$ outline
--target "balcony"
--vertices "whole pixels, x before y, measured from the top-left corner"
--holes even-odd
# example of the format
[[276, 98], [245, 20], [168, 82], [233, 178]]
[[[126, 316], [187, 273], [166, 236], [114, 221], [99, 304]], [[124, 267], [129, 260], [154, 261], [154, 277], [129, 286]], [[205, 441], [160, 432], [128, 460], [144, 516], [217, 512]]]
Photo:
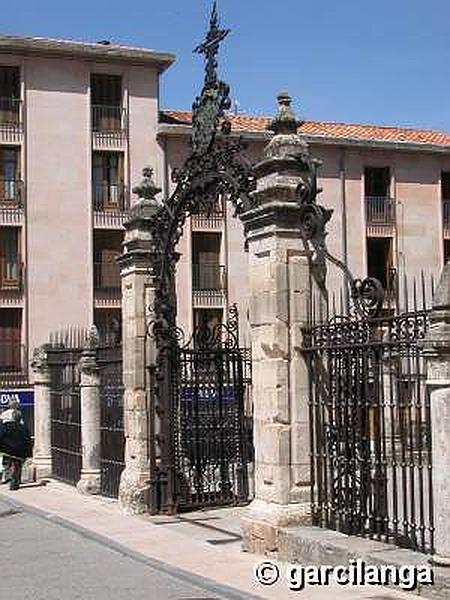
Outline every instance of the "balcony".
[[14, 258], [0, 258], [0, 305], [5, 306], [16, 305], [21, 303], [24, 283], [24, 266], [18, 257]]
[[26, 351], [25, 347], [15, 340], [0, 339], [0, 385], [3, 387], [10, 385], [26, 384], [28, 377], [27, 370], [27, 364]]
[[367, 235], [375, 237], [390, 237], [393, 233], [395, 225], [395, 201], [388, 197], [366, 196], [365, 200]]
[[209, 215], [201, 212], [192, 214], [191, 225], [193, 230], [219, 230], [224, 227], [225, 213], [224, 208], [222, 203], [219, 203], [214, 211]]
[[121, 285], [120, 268], [118, 264], [114, 262], [94, 262], [94, 296], [96, 308], [107, 307], [117, 307], [121, 305]]
[[24, 201], [25, 197], [23, 181], [10, 179], [0, 179], [0, 225], [20, 225], [23, 223], [24, 211]]
[[92, 186], [92, 193], [94, 217], [94, 227], [103, 228], [122, 228], [124, 221], [128, 215], [130, 204], [128, 189], [123, 183], [113, 184], [99, 184], [94, 182]]
[[214, 263], [201, 263], [192, 265], [192, 277], [193, 303], [195, 308], [202, 307], [222, 307], [226, 298], [227, 280], [225, 266]]
[[450, 200], [443, 200], [442, 203], [443, 225], [443, 234], [445, 239], [450, 239]]
[[128, 129], [127, 116], [127, 112], [122, 106], [112, 105], [92, 105], [91, 109], [93, 144], [94, 150], [111, 149], [124, 149]]
[[13, 97], [0, 97], [0, 142], [16, 142], [21, 141], [21, 137], [23, 132], [22, 101]]

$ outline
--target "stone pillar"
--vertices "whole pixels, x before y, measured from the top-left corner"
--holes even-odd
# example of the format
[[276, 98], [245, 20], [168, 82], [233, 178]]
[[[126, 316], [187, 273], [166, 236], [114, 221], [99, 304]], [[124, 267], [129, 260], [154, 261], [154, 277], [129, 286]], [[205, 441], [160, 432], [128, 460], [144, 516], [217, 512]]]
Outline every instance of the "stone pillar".
[[50, 375], [46, 346], [44, 345], [34, 349], [31, 365], [34, 381], [34, 437], [33, 460], [33, 466], [37, 480], [43, 479], [51, 476], [52, 468], [51, 443], [51, 398]]
[[244, 225], [249, 255], [250, 317], [253, 369], [255, 467], [255, 499], [250, 506], [242, 523], [245, 549], [258, 552], [275, 551], [277, 546], [277, 532], [280, 527], [310, 522], [309, 396], [307, 367], [300, 351], [302, 339], [301, 327], [307, 323], [310, 293], [310, 249], [301, 237], [299, 191], [307, 180], [309, 154], [307, 145], [297, 134], [298, 123], [290, 107], [291, 100], [285, 92], [278, 96], [279, 112], [270, 127], [276, 132], [265, 151], [265, 159], [256, 166], [257, 188], [254, 193], [255, 205], [241, 216]]
[[122, 282], [122, 335], [123, 357], [124, 409], [125, 444], [125, 467], [121, 477], [119, 492], [119, 504], [123, 512], [130, 514], [140, 514], [148, 511], [152, 481], [154, 477], [152, 470], [152, 451], [150, 441], [152, 435], [150, 417], [152, 409], [146, 388], [146, 370], [150, 355], [155, 357], [154, 340], [147, 334], [148, 324], [152, 317], [151, 303], [154, 298], [155, 280], [153, 269], [155, 258], [155, 252], [150, 223], [159, 207], [154, 197], [159, 190], [154, 186], [151, 169], [144, 170], [144, 180], [141, 186], [134, 190], [140, 197], [137, 203], [131, 208], [129, 220], [125, 223], [124, 253], [119, 260]]
[[101, 467], [100, 463], [101, 453], [101, 431], [100, 380], [96, 357], [96, 353], [99, 341], [97, 329], [94, 325], [90, 331], [80, 359], [80, 389], [81, 421], [82, 466], [80, 479], [77, 485], [78, 491], [84, 494], [99, 494], [101, 490]]
[[425, 355], [427, 359], [427, 383], [430, 393], [432, 448], [432, 463], [435, 540], [435, 554], [433, 558], [435, 563], [450, 566], [450, 532], [449, 528], [450, 520], [450, 262], [446, 263], [434, 296], [430, 327], [425, 340]]

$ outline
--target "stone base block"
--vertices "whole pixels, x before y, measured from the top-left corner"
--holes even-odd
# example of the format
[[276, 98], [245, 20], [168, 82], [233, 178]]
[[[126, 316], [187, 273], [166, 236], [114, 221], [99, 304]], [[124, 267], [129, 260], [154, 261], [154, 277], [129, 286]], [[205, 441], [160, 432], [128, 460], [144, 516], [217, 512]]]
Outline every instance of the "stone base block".
[[310, 503], [301, 503], [285, 505], [281, 505], [260, 500], [254, 500], [247, 509], [241, 521], [241, 526], [243, 538], [242, 548], [244, 551], [261, 554], [276, 554], [279, 546], [279, 536], [281, 529], [296, 525], [309, 525], [311, 521], [311, 516]]
[[121, 511], [125, 514], [137, 515], [149, 512], [149, 488], [148, 473], [143, 474], [134, 469], [126, 468], [122, 472], [119, 489], [119, 506]]
[[97, 495], [101, 493], [101, 474], [100, 470], [90, 471], [84, 471], [82, 470], [80, 479], [77, 485], [77, 489], [80, 493], [88, 495]]
[[34, 457], [32, 461], [32, 467], [34, 474], [34, 480], [39, 481], [51, 477], [52, 471], [52, 462], [51, 457]]

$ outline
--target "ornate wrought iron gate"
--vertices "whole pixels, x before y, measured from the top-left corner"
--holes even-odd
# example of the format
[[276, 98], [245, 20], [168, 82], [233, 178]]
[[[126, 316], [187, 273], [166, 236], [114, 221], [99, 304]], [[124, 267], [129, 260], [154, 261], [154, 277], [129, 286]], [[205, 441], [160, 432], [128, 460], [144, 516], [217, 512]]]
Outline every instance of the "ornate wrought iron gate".
[[244, 405], [244, 354], [238, 343], [237, 310], [233, 314], [234, 321], [211, 329], [199, 328], [188, 345], [177, 348], [171, 358], [172, 371], [171, 406], [173, 461], [173, 482], [174, 504], [178, 510], [248, 502], [249, 491], [247, 467], [249, 458]]
[[303, 351], [308, 364], [310, 380], [311, 487], [312, 509], [315, 524], [339, 530], [349, 534], [367, 536], [425, 552], [433, 552], [433, 532], [430, 408], [425, 382], [425, 368], [421, 342], [427, 330], [429, 317], [426, 307], [425, 289], [422, 284], [422, 296], [419, 309], [415, 285], [413, 287], [413, 307], [386, 306], [379, 316], [361, 315], [353, 316], [335, 315], [319, 319], [315, 317], [305, 331]]
[[80, 392], [80, 372], [78, 364], [81, 354], [81, 349], [58, 347], [52, 347], [47, 350], [51, 381], [51, 433], [52, 473], [53, 477], [75, 485], [80, 479], [82, 461], [81, 448], [81, 415]]

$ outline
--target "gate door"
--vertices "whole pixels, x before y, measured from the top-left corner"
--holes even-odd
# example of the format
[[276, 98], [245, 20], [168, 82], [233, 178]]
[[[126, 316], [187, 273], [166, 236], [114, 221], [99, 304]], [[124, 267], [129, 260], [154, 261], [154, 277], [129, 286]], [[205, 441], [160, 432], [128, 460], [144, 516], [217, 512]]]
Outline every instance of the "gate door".
[[173, 384], [173, 431], [175, 474], [175, 496], [178, 510], [243, 503], [247, 501], [249, 493], [246, 450], [246, 436], [244, 406], [243, 359], [241, 348], [199, 347], [179, 349], [172, 380]]
[[100, 457], [101, 469], [101, 489], [102, 495], [117, 498], [118, 496], [121, 472], [124, 468], [124, 449], [125, 445], [124, 428], [124, 415], [123, 400], [124, 388], [122, 380], [122, 345], [101, 345], [97, 350], [97, 363], [99, 368], [100, 382], [101, 422], [101, 453]]
[[80, 374], [78, 364], [81, 354], [81, 350], [61, 348], [53, 348], [48, 350], [48, 356], [51, 379], [51, 442], [52, 464], [52, 476], [68, 483], [76, 485], [80, 478], [82, 461], [81, 446], [81, 414], [80, 391]]

